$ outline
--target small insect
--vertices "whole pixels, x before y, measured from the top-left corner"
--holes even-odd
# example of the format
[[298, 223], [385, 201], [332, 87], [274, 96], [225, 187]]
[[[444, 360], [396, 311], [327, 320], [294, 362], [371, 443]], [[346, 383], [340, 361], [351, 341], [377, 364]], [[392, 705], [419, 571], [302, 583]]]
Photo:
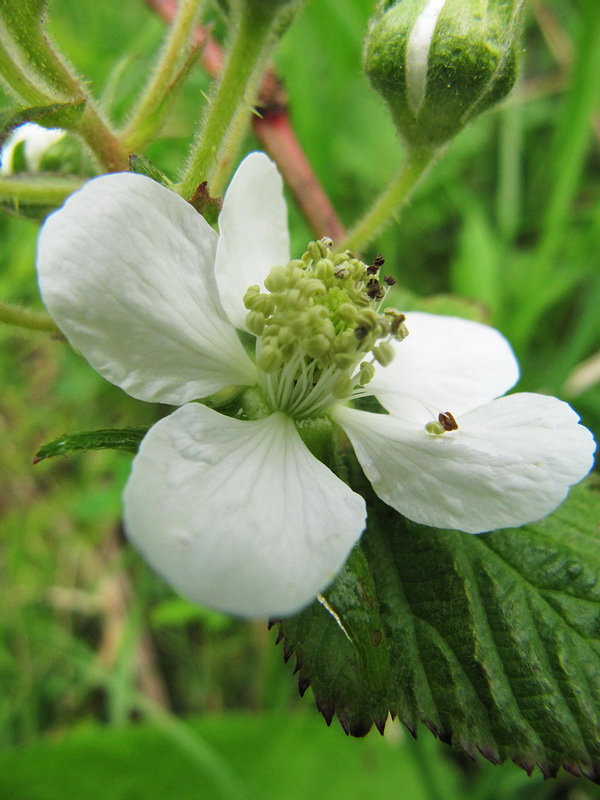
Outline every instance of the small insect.
[[452, 431], [458, 429], [458, 425], [454, 417], [448, 410], [447, 412], [441, 412], [438, 416], [438, 421], [445, 431]]

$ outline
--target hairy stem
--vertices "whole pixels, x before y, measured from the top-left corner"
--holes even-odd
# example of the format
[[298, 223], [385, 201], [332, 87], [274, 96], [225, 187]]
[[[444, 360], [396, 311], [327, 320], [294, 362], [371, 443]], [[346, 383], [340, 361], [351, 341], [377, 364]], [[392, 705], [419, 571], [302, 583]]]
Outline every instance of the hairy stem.
[[172, 24], [159, 60], [121, 136], [128, 150], [137, 151], [148, 142], [160, 124], [161, 118], [160, 110], [164, 107], [178, 75], [193, 49], [198, 47], [200, 43], [192, 42], [196, 22], [199, 16], [203, 0], [182, 0], [181, 4], [175, 8]]
[[59, 334], [60, 332], [53, 320], [47, 313], [18, 307], [13, 305], [0, 302], [0, 322], [10, 325], [16, 326], [30, 330]]
[[254, 100], [271, 46], [271, 32], [268, 25], [258, 26], [245, 9], [240, 15], [234, 30], [226, 64], [209, 106], [200, 135], [193, 146], [187, 169], [179, 190], [183, 197], [191, 197], [200, 183], [207, 180], [210, 184], [224, 155], [228, 150], [231, 139], [239, 128], [248, 124], [251, 107], [250, 103]]
[[424, 175], [435, 159], [437, 151], [421, 149], [409, 152], [405, 161], [397, 174], [364, 216], [350, 232], [345, 240], [338, 244], [338, 250], [350, 250], [358, 254], [386, 226], [391, 219], [397, 218], [402, 207], [408, 200]]

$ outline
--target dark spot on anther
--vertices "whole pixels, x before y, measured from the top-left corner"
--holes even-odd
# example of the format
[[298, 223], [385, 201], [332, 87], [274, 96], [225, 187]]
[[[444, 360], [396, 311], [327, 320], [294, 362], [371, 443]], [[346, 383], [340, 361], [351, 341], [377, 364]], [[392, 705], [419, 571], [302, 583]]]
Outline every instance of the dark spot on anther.
[[364, 326], [358, 326], [354, 329], [354, 333], [357, 339], [361, 340], [365, 338], [366, 337], [368, 333], [368, 329]]
[[393, 286], [397, 283], [396, 279], [391, 276], [388, 275], [383, 278], [383, 281], [389, 286]]
[[438, 420], [440, 424], [441, 424], [445, 431], [452, 431], [458, 429], [458, 425], [455, 419], [451, 413], [447, 411], [448, 412], [441, 412], [438, 416]]

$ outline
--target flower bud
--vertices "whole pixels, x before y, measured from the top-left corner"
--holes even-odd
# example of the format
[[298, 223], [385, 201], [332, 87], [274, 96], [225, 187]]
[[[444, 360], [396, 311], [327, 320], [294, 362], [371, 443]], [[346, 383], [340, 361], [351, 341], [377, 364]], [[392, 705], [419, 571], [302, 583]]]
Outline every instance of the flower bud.
[[506, 96], [514, 84], [517, 72], [517, 56], [520, 12], [524, 0], [490, 0], [483, 11], [481, 0], [382, 0], [371, 22], [364, 49], [364, 68], [372, 84], [382, 95], [388, 104], [398, 130], [412, 147], [437, 148], [460, 131], [467, 122]]
[[37, 172], [44, 168], [43, 161], [49, 150], [65, 136], [65, 131], [57, 129], [47, 129], [34, 123], [26, 123], [13, 130], [3, 146], [1, 154], [1, 171], [5, 174], [12, 174], [18, 172]]

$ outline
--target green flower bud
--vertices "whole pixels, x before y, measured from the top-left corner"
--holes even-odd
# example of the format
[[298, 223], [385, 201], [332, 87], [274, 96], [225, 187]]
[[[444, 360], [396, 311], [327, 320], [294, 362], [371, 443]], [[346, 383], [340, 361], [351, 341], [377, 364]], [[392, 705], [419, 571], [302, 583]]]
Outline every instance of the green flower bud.
[[524, 0], [395, 0], [382, 0], [371, 23], [364, 50], [364, 68], [373, 86], [381, 93], [388, 104], [398, 130], [411, 146], [429, 149], [438, 147], [461, 130], [467, 122], [506, 96], [516, 80], [520, 12]]

